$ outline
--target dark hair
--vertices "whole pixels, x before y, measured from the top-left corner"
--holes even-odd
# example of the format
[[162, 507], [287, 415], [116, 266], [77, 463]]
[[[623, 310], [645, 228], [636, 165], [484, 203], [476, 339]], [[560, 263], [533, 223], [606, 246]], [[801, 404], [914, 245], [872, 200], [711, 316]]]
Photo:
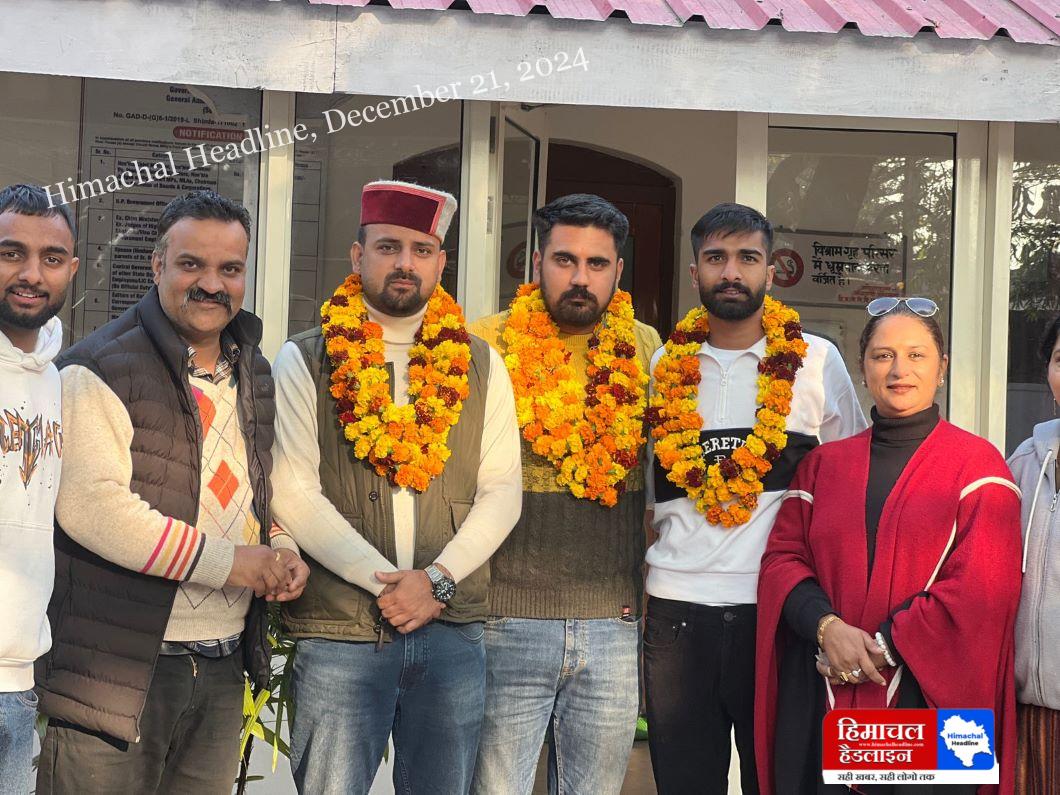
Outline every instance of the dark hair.
[[1060, 334], [1060, 313], [1052, 321], [1041, 338], [1039, 352], [1044, 362], [1048, 364], [1050, 360]]
[[167, 244], [167, 234], [171, 227], [179, 221], [186, 218], [201, 220], [218, 220], [224, 222], [239, 222], [246, 233], [249, 247], [251, 232], [251, 220], [248, 211], [239, 203], [210, 190], [201, 190], [187, 193], [170, 201], [163, 210], [158, 221], [155, 252], [163, 257]]
[[722, 203], [713, 207], [696, 222], [691, 232], [691, 240], [694, 260], [698, 260], [700, 249], [706, 239], [717, 234], [725, 236], [735, 233], [747, 233], [760, 232], [765, 240], [767, 256], [772, 252], [774, 233], [772, 224], [762, 213], [748, 206], [734, 203]]
[[911, 311], [904, 302], [900, 302], [890, 311], [882, 315], [870, 317], [861, 334], [859, 345], [859, 364], [863, 364], [868, 345], [877, 326], [886, 319], [898, 315], [912, 317], [920, 321], [928, 330], [932, 337], [941, 358], [945, 353], [945, 345], [942, 330], [935, 317], [924, 317]]
[[76, 241], [75, 223], [73, 213], [70, 207], [66, 204], [52, 205], [47, 192], [41, 187], [33, 185], [21, 184], [14, 184], [4, 188], [0, 193], [0, 213], [11, 212], [22, 215], [48, 217], [60, 216], [65, 222]]
[[579, 227], [594, 227], [602, 229], [610, 233], [614, 239], [616, 251], [620, 252], [626, 241], [629, 231], [629, 223], [627, 217], [611, 203], [598, 196], [590, 194], [570, 194], [553, 200], [534, 212], [533, 224], [538, 237], [538, 248], [543, 251], [547, 246], [552, 228], [558, 224]]

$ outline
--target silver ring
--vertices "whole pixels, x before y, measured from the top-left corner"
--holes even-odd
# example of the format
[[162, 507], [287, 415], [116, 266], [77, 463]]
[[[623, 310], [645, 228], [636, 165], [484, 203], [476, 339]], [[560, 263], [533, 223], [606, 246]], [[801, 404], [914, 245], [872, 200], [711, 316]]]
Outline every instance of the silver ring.
[[860, 679], [863, 673], [862, 668], [855, 668], [850, 672], [851, 677], [856, 679]]

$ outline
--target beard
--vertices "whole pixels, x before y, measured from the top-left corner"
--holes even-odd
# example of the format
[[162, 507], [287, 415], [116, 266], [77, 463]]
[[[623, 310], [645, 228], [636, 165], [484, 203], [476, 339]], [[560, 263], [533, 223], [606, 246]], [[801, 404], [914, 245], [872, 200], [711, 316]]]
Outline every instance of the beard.
[[[766, 292], [765, 283], [758, 291], [753, 291], [741, 283], [723, 281], [711, 288], [700, 286], [700, 296], [701, 302], [708, 310], [710, 314], [722, 320], [735, 321], [744, 320], [755, 314], [763, 305]], [[720, 294], [727, 289], [734, 289], [743, 294], [747, 298], [734, 300], [725, 297]]]
[[29, 313], [15, 309], [7, 300], [5, 291], [4, 297], [0, 299], [0, 323], [15, 328], [26, 330], [36, 330], [42, 327], [52, 318], [57, 315], [65, 303], [68, 291], [67, 286], [53, 298], [50, 293], [44, 293], [46, 301], [43, 307], [34, 313]]
[[[379, 310], [388, 315], [395, 317], [406, 317], [414, 315], [422, 309], [430, 298], [430, 293], [426, 296], [422, 295], [423, 279], [413, 271], [392, 271], [385, 277], [381, 289], [377, 291], [373, 289], [366, 283], [362, 281], [362, 288], [365, 296], [370, 303]], [[388, 289], [393, 282], [400, 279], [410, 281], [415, 285], [415, 289], [407, 292], [393, 292]]]
[[[617, 288], [617, 279], [603, 305], [585, 286], [575, 286], [562, 293], [555, 302], [551, 300], [542, 275], [541, 292], [543, 301], [549, 314], [558, 325], [576, 328], [584, 328], [596, 325], [604, 314]], [[571, 303], [575, 300], [582, 300], [582, 305]]]

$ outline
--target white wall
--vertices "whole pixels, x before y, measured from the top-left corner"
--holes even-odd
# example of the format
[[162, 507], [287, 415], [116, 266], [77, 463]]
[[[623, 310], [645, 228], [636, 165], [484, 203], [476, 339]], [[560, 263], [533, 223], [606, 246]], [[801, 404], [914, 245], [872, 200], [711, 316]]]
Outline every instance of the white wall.
[[[5, 4], [5, 30], [18, 31], [0, 47], [0, 70], [148, 80], [320, 92], [341, 91], [398, 95], [419, 83], [426, 86], [485, 75], [496, 69], [499, 86], [487, 98], [500, 101], [593, 103], [626, 106], [695, 108], [787, 113], [1037, 121], [1060, 120], [1060, 63], [1054, 46], [1020, 44], [1001, 36], [985, 41], [945, 39], [929, 32], [906, 38], [864, 35], [856, 29], [827, 33], [791, 33], [774, 24], [757, 31], [708, 29], [701, 21], [670, 25], [643, 25], [617, 19], [600, 22], [553, 19], [546, 15], [509, 16], [485, 13], [319, 5], [301, 1], [209, 0], [144, 4], [143, 0], [37, 0]], [[564, 72], [545, 79], [519, 80], [518, 61], [575, 52], [584, 47], [590, 69]]]

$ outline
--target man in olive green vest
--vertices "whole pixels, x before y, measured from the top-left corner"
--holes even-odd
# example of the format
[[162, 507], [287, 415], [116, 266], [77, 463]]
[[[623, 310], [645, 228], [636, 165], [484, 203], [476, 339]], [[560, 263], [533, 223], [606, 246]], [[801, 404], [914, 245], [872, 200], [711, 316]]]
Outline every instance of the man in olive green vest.
[[480, 339], [467, 334], [460, 309], [438, 284], [447, 259], [441, 244], [457, 206], [452, 195], [407, 183], [377, 181], [363, 187], [359, 235], [351, 250], [353, 273], [324, 306], [322, 327], [293, 336], [282, 348], [274, 364], [277, 404], [273, 510], [280, 525], [296, 539], [311, 570], [310, 585], [283, 613], [287, 631], [298, 639], [293, 681], [296, 709], [292, 726], [291, 763], [300, 793], [368, 792], [392, 732], [395, 741], [394, 784], [398, 793], [468, 791], [483, 717], [485, 666], [483, 621], [487, 613], [488, 561], [518, 519], [521, 503], [519, 444], [511, 382], [501, 359]]
[[[616, 207], [598, 196], [578, 194], [557, 198], [534, 213], [539, 249], [532, 257], [537, 291], [524, 286], [510, 310], [478, 322], [472, 330], [497, 347], [512, 368], [520, 423], [524, 425], [523, 475], [524, 511], [492, 562], [490, 618], [486, 624], [487, 672], [486, 712], [473, 786], [474, 795], [529, 795], [547, 727], [553, 727], [548, 773], [551, 791], [616, 795], [621, 788], [634, 735], [638, 708], [638, 621], [641, 605], [645, 507], [642, 422], [650, 356], [662, 344], [655, 329], [634, 320], [629, 295], [618, 290], [624, 265], [620, 254], [629, 230], [628, 220]], [[568, 379], [578, 385], [574, 395], [582, 405], [572, 421], [569, 400], [558, 399], [564, 383], [552, 386], [551, 379]], [[558, 424], [543, 416], [555, 405], [568, 406]], [[568, 373], [556, 376], [550, 363], [566, 357]], [[571, 435], [579, 438], [568, 454], [556, 455]], [[555, 427], [551, 442], [542, 431]]]

